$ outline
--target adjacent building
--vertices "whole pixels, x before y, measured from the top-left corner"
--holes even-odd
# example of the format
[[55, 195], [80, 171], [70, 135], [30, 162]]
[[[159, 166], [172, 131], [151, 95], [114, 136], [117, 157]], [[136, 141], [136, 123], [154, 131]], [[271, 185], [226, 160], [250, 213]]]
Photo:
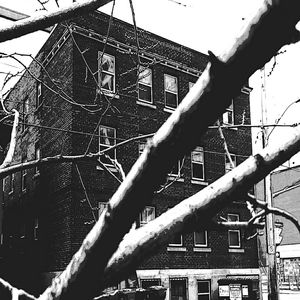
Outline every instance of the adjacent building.
[[[17, 108], [22, 116], [15, 162], [18, 163], [56, 155], [73, 155], [99, 151], [134, 137], [148, 135], [155, 132], [176, 108], [203, 71], [208, 61], [208, 56], [98, 12], [57, 25], [31, 65], [8, 96], [6, 102], [8, 108]], [[1, 275], [18, 285], [30, 289], [40, 281], [40, 289], [64, 269], [112, 195], [122, 180], [121, 169], [126, 174], [143, 150], [147, 138], [140, 138], [116, 148], [100, 159], [101, 165], [93, 162], [59, 163], [39, 166], [10, 175], [3, 179], [3, 205], [4, 209], [1, 270]], [[147, 260], [136, 270], [140, 286], [162, 285], [167, 288], [167, 299], [227, 299], [234, 294], [252, 299], [258, 292], [259, 274], [256, 239], [247, 240], [248, 233], [237, 227], [230, 230], [216, 231], [199, 227], [194, 227], [194, 232], [180, 234], [170, 240], [169, 245], [161, 249], [158, 254]], [[171, 170], [166, 181], [137, 220], [136, 226], [142, 226], [183, 200], [207, 186], [232, 168], [225, 154], [223, 143], [216, 127], [211, 127], [204, 136], [198, 138], [198, 146]], [[234, 125], [250, 125], [249, 95], [251, 88], [246, 84], [221, 118], [222, 123], [229, 126], [223, 130], [233, 162], [237, 165], [251, 155], [251, 132], [249, 127], [234, 127]], [[215, 221], [246, 221], [251, 217], [243, 198], [239, 198], [215, 217]]]

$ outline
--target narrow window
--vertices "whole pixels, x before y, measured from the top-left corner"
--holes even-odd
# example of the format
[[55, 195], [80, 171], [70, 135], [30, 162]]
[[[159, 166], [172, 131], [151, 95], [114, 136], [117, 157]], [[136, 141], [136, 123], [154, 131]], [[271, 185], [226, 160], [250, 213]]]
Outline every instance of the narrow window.
[[187, 300], [187, 279], [185, 278], [170, 278], [170, 300]]
[[22, 170], [21, 173], [21, 186], [22, 192], [26, 192], [27, 180], [27, 170]]
[[108, 205], [107, 202], [99, 202], [98, 207], [98, 217], [99, 219], [101, 215], [107, 206]]
[[199, 230], [195, 232], [194, 233], [194, 245], [200, 247], [207, 247], [208, 245], [207, 231], [205, 230]]
[[198, 290], [198, 300], [210, 300], [210, 281], [199, 280], [198, 282], [197, 280]]
[[23, 117], [22, 120], [22, 133], [27, 128], [28, 124], [29, 107], [29, 98], [27, 97], [23, 100], [22, 117]]
[[[40, 147], [39, 148], [39, 143], [36, 143], [35, 146], [35, 160], [40, 160], [41, 156]], [[36, 166], [35, 169], [35, 173], [38, 174], [40, 173], [40, 170], [38, 166]]]
[[[107, 149], [116, 144], [116, 129], [114, 128], [109, 127], [100, 125], [99, 130], [99, 136], [100, 134], [99, 143], [99, 151], [103, 151], [103, 150]], [[113, 150], [106, 152], [104, 156], [103, 154], [100, 158], [100, 161], [104, 164], [108, 165], [112, 165], [111, 159], [115, 160], [116, 158], [116, 151], [114, 148]], [[108, 159], [107, 155], [108, 156], [110, 157]]]
[[38, 240], [39, 234], [39, 219], [36, 217], [34, 220], [34, 230], [33, 234], [34, 236], [34, 240]]
[[230, 105], [226, 110], [223, 115], [223, 124], [226, 125], [234, 125], [234, 111], [233, 100]]
[[138, 99], [145, 102], [150, 103], [152, 103], [153, 102], [152, 97], [152, 71], [150, 68], [146, 68], [140, 67], [139, 79], [138, 84]]
[[165, 100], [165, 107], [168, 108], [173, 109], [177, 108], [178, 104], [178, 85], [177, 78], [173, 76], [166, 74], [164, 76], [164, 80]]
[[106, 53], [98, 52], [98, 78], [99, 84], [102, 90], [114, 93], [115, 91], [115, 57]]
[[204, 172], [204, 152], [203, 147], [196, 147], [191, 153], [191, 161], [192, 167], [191, 165], [192, 173], [192, 179], [200, 180], [204, 180], [205, 179]]
[[[239, 248], [241, 247], [241, 243], [240, 230], [236, 229], [228, 230], [228, 236], [229, 248]], [[228, 214], [227, 218], [228, 220], [228, 222], [238, 222], [239, 220], [239, 215], [237, 214]]]
[[230, 171], [234, 168], [235, 168], [237, 164], [236, 159], [236, 155], [234, 154], [230, 154], [231, 159], [233, 163], [233, 167], [229, 159], [227, 154], [225, 154], [225, 173], [231, 172]]
[[9, 194], [10, 194], [14, 192], [14, 182], [15, 174], [10, 174], [12, 175], [8, 175], [8, 176], [7, 179], [8, 177], [7, 183], [8, 181], [8, 190]]
[[41, 82], [38, 82], [37, 85], [37, 89], [36, 104], [36, 108], [37, 108], [41, 105], [42, 101], [42, 86]]
[[148, 223], [152, 220], [155, 219], [155, 207], [150, 206], [146, 206], [144, 210], [140, 214], [140, 226], [142, 226]]

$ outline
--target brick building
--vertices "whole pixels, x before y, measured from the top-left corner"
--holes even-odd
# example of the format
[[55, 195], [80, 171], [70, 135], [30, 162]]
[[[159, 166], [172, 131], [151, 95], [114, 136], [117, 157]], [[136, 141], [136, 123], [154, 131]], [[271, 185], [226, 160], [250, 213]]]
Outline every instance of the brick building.
[[[16, 163], [60, 154], [72, 155], [101, 150], [130, 138], [153, 133], [160, 127], [188, 92], [206, 66], [208, 59], [205, 55], [140, 29], [135, 31], [133, 26], [116, 19], [109, 20], [109, 16], [98, 12], [56, 26], [29, 69], [35, 79], [26, 72], [9, 95], [7, 101], [8, 108], [17, 107], [23, 116], [16, 154]], [[28, 273], [32, 273], [35, 282], [42, 277], [47, 281], [64, 269], [95, 221], [93, 215], [99, 214], [116, 189], [121, 178], [118, 165], [127, 173], [143, 149], [146, 139], [132, 141], [109, 152], [109, 157], [100, 157], [104, 166], [91, 162], [65, 163], [44, 165], [8, 176], [4, 180], [3, 196], [4, 210], [2, 253], [3, 276], [19, 285], [30, 286]], [[230, 230], [216, 231], [198, 227], [191, 233], [178, 235], [156, 255], [144, 262], [137, 271], [140, 284], [145, 287], [154, 284], [160, 284], [168, 288], [167, 299], [217, 299], [219, 295], [225, 297], [235, 290], [247, 297], [257, 288], [259, 276], [256, 241], [244, 239], [247, 234], [238, 228]], [[199, 137], [198, 147], [170, 170], [168, 178], [161, 191], [157, 192], [135, 225], [141, 226], [220, 177], [231, 168], [225, 154], [222, 141], [216, 128], [210, 128], [204, 137]], [[251, 135], [250, 128], [223, 129], [234, 163], [238, 164], [251, 154]], [[221, 118], [225, 125], [250, 124], [249, 93], [251, 89], [246, 85], [239, 95]], [[250, 216], [243, 199], [235, 199], [234, 203], [216, 216], [216, 220], [243, 221], [248, 220]], [[20, 276], [16, 278], [16, 267]]]

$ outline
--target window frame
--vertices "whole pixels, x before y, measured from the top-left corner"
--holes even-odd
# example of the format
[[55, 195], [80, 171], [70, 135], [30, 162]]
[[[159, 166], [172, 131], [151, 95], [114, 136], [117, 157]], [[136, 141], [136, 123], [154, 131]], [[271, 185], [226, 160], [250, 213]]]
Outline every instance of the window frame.
[[21, 188], [22, 192], [26, 192], [27, 188], [27, 185], [28, 173], [26, 169], [22, 170], [21, 171]]
[[[208, 296], [208, 300], [212, 299], [211, 298], [211, 281], [209, 280], [197, 280], [197, 293], [198, 299], [200, 295], [201, 296], [206, 296], [206, 295]], [[199, 285], [198, 283], [202, 282], [201, 283], [207, 282], [208, 284], [208, 292], [199, 292]]]
[[[41, 158], [41, 151], [40, 147], [38, 143], [35, 143], [35, 160], [40, 160]], [[35, 174], [40, 174], [40, 171], [39, 166], [35, 166], [34, 170]]]
[[[161, 283], [161, 278], [148, 278], [150, 279], [146, 278], [141, 278], [140, 280], [140, 284], [141, 288], [146, 288], [148, 287], [143, 287], [143, 282], [154, 282], [154, 281], [158, 283], [159, 283], [158, 286], [162, 286]], [[155, 285], [151, 285], [149, 286], [153, 286]]]
[[12, 194], [14, 191], [14, 187], [15, 175], [14, 173], [9, 175], [8, 176], [8, 181], [9, 185], [8, 194]]
[[177, 163], [178, 172], [176, 173], [172, 173], [173, 169], [175, 166], [175, 164], [168, 174], [169, 177], [174, 177], [172, 178], [176, 177], [180, 178], [182, 174], [181, 175], [181, 171], [183, 167], [184, 159], [180, 160], [178, 160]]
[[[147, 224], [156, 218], [156, 210], [155, 206], [145, 206], [145, 207], [142, 213], [139, 214], [139, 226], [141, 227]], [[148, 208], [153, 209], [154, 215], [154, 216], [151, 220], [147, 221], [142, 221], [142, 215], [144, 212], [145, 211], [148, 209], [150, 209]]]
[[[103, 151], [103, 150], [116, 145], [117, 133], [117, 129], [109, 126], [104, 125], [100, 125], [99, 128], [99, 143], [98, 148], [99, 146], [99, 152]], [[113, 145], [101, 144], [101, 128], [103, 128], [112, 129], [114, 134], [113, 135]], [[114, 149], [108, 152], [113, 153], [113, 157], [112, 158], [110, 154], [109, 157], [113, 160], [115, 160], [117, 157], [116, 149]], [[114, 166], [112, 163], [105, 163], [101, 161], [101, 157], [99, 158], [100, 162], [107, 166], [115, 167]], [[112, 138], [108, 137], [106, 138], [110, 139]]]
[[[152, 104], [153, 104], [153, 73], [151, 68], [147, 67], [142, 70], [140, 69], [144, 67], [140, 67], [138, 79], [138, 100], [145, 103]], [[140, 98], [140, 85], [148, 87], [150, 87], [150, 101], [145, 100]], [[143, 77], [145, 78], [150, 77], [151, 83], [152, 84], [145, 83], [147, 82], [142, 82], [140, 76], [144, 71], [150, 71], [150, 75], [148, 76]]]
[[[225, 112], [223, 113], [222, 118], [222, 123], [225, 125], [235, 125], [235, 117], [234, 108], [234, 104], [233, 100], [232, 100], [230, 105], [227, 107]], [[231, 112], [232, 116], [232, 121], [230, 122], [228, 122], [229, 118], [230, 117], [228, 117]]]
[[[98, 51], [98, 84], [101, 91], [101, 92], [111, 94], [115, 94], [116, 88], [115, 90], [116, 84], [116, 60], [114, 55], [109, 54], [102, 51]], [[110, 76], [112, 76], [113, 84], [113, 86], [112, 90], [107, 89], [102, 86], [102, 80], [101, 76], [102, 74], [106, 74]], [[102, 62], [101, 61], [105, 56], [109, 57], [113, 59], [113, 72], [109, 71], [104, 71], [102, 66]]]
[[[164, 74], [164, 93], [165, 107], [166, 109], [175, 110], [177, 108], [179, 103], [178, 98], [178, 77], [170, 75], [171, 74]], [[176, 92], [171, 91], [167, 90], [166, 83], [166, 79], [167, 77], [174, 78], [176, 81]], [[167, 96], [166, 98], [167, 93], [170, 93], [176, 96], [176, 107], [174, 107], [167, 105]]]
[[27, 96], [23, 99], [22, 108], [22, 121], [21, 132], [23, 132], [27, 129], [29, 116], [28, 117], [29, 111], [29, 97]]
[[179, 297], [180, 296], [184, 299], [182, 300], [187, 300], [189, 298], [188, 291], [188, 279], [187, 277], [177, 278], [179, 277], [174, 278], [176, 277], [169, 277], [169, 289], [170, 287], [169, 299], [172, 300], [172, 280], [173, 282], [177, 281], [181, 281], [185, 283], [185, 287], [184, 292], [185, 290], [185, 295], [173, 295]]
[[[232, 153], [229, 153], [230, 156], [233, 161], [235, 166], [234, 167], [233, 169], [231, 166], [227, 155], [225, 152], [225, 174], [229, 172], [234, 169], [237, 165], [237, 155]], [[229, 167], [226, 166], [230, 165], [229, 166]]]
[[[205, 157], [204, 148], [201, 146], [197, 146], [191, 153], [191, 170], [192, 180], [201, 181], [205, 181]], [[199, 178], [194, 176], [193, 168], [193, 164], [203, 165], [202, 166], [203, 174], [203, 178]], [[201, 162], [193, 161], [193, 153], [201, 153], [202, 151], [203, 157], [203, 162]]]
[[[229, 229], [228, 232], [228, 244], [229, 248], [233, 248], [238, 249], [236, 248], [241, 248], [241, 231], [238, 229]], [[239, 222], [240, 218], [239, 214], [233, 213], [228, 213], [227, 216], [228, 223], [229, 222]], [[230, 242], [230, 234], [232, 233], [238, 233], [238, 245], [231, 245]], [[236, 218], [236, 220], [234, 221], [231, 220], [230, 217], [231, 216], [235, 216]]]
[[[176, 244], [171, 242], [168, 244], [168, 246], [173, 247], [183, 247], [183, 235], [181, 233], [177, 233], [177, 235], [180, 235], [181, 243], [180, 244]], [[172, 237], [174, 238], [177, 236]]]
[[204, 232], [205, 240], [205, 244], [200, 244], [196, 243], [196, 233], [200, 231], [194, 231], [194, 246], [197, 247], [208, 247], [208, 231], [206, 230], [200, 230]]
[[43, 83], [39, 82], [37, 84], [37, 88], [36, 103], [36, 109], [38, 109], [41, 104], [42, 92], [42, 84]]

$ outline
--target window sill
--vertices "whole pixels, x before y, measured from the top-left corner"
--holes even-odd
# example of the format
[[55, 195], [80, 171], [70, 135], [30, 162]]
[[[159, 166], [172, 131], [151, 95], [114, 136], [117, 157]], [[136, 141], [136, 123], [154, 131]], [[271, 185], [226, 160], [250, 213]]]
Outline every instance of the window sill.
[[194, 247], [193, 250], [195, 252], [206, 252], [208, 253], [212, 252], [212, 249], [207, 247], [203, 247], [197, 246], [199, 247]]
[[[236, 127], [231, 127], [230, 126], [234, 126], [237, 124], [228, 124], [224, 123], [221, 125], [225, 127], [225, 130], [226, 129], [228, 129], [236, 131], [239, 129]], [[229, 126], [229, 127], [227, 127], [225, 126]]]
[[208, 182], [200, 180], [195, 179], [191, 179], [191, 183], [194, 184], [208, 186]]
[[244, 249], [238, 248], [229, 248], [228, 251], [230, 253], [243, 253], [246, 251]]
[[168, 179], [170, 180], [174, 180], [176, 182], [184, 182], [184, 178], [180, 177], [177, 176], [179, 175], [168, 174]]
[[157, 108], [156, 105], [155, 105], [151, 103], [145, 102], [141, 100], [138, 100], [135, 102], [139, 105], [153, 109], [156, 109]]
[[[105, 165], [107, 169], [111, 171], [112, 172], [117, 173], [118, 172], [116, 168], [114, 167], [109, 165]], [[96, 169], [99, 170], [104, 171], [104, 168], [100, 167], [101, 166], [96, 166]]]
[[173, 113], [175, 110], [175, 108], [172, 108], [164, 107], [163, 110], [164, 111], [168, 113]]
[[119, 95], [113, 92], [105, 91], [106, 90], [101, 90], [101, 91], [100, 93], [104, 95], [112, 98], [119, 99], [120, 97]]
[[167, 249], [167, 251], [172, 252], [185, 252], [187, 251], [186, 247], [174, 246], [168, 246]]

